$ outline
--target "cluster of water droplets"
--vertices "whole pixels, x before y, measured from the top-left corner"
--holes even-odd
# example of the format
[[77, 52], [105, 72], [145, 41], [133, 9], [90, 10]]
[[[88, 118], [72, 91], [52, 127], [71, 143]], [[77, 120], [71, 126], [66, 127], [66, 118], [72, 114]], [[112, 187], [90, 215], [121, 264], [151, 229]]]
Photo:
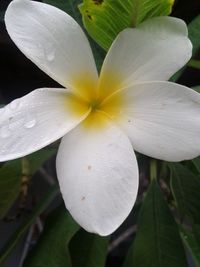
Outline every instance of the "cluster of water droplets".
[[19, 128], [23, 127], [26, 129], [30, 129], [34, 127], [36, 125], [37, 121], [35, 114], [30, 114], [29, 112], [26, 114], [22, 114], [20, 110], [22, 109], [21, 105], [21, 101], [20, 99], [16, 99], [6, 106], [4, 108], [0, 109], [1, 121], [2, 127], [0, 124], [0, 137], [3, 138], [7, 138], [11, 136], [11, 134], [15, 134], [15, 133]]

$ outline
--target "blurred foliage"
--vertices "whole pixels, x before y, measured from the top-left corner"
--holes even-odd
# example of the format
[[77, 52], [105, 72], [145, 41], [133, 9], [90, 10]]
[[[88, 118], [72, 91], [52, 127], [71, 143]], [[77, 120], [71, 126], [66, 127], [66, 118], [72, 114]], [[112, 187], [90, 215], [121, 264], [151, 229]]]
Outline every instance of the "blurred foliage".
[[45, 229], [37, 245], [30, 254], [30, 256], [26, 259], [28, 260], [24, 263], [24, 267], [47, 267], [45, 266], [52, 267], [63, 267], [67, 266], [68, 267], [72, 266], [70, 257], [68, 247], [69, 242], [75, 233], [78, 231], [79, 227], [73, 220], [69, 214], [63, 206], [57, 210], [48, 218]]
[[170, 176], [171, 188], [174, 198], [176, 202], [177, 209], [180, 215], [180, 217], [182, 221], [187, 217], [190, 219], [192, 224], [200, 224], [200, 203], [199, 199], [200, 185], [200, 177], [198, 177], [194, 174], [186, 167], [179, 163], [172, 163], [174, 164], [169, 164], [170, 168], [171, 175]]
[[80, 267], [78, 266], [85, 267], [104, 267], [105, 265], [106, 258], [109, 238], [107, 237], [102, 237], [92, 234], [88, 233], [82, 229], [80, 229], [72, 239], [69, 245], [70, 254], [71, 256], [72, 266], [75, 267]]
[[126, 0], [128, 1], [120, 0], [115, 1], [109, 0], [84, 0], [83, 3], [79, 7], [82, 14], [83, 18], [84, 25], [88, 32], [95, 41], [102, 47], [106, 50], [108, 49], [120, 31], [128, 27], [134, 27], [146, 19], [158, 16], [167, 15], [171, 14], [172, 7], [174, 0], [139, 0]]
[[139, 215], [138, 224], [138, 229], [134, 244], [131, 248], [128, 255], [127, 260], [123, 267], [137, 266], [138, 267], [147, 267], [151, 266], [158, 267], [178, 267], [176, 266], [186, 267], [187, 263], [185, 254], [181, 239], [179, 235], [178, 228], [163, 196], [156, 181], [153, 180], [148, 190], [147, 194], [145, 198]]
[[21, 166], [20, 161], [15, 161], [13, 162], [9, 162], [4, 165], [0, 170], [0, 219], [2, 219], [8, 211], [15, 201], [18, 196], [20, 191], [21, 179]]
[[200, 225], [195, 225], [192, 230], [186, 229], [182, 229], [180, 230], [181, 234], [181, 236], [185, 245], [190, 252], [196, 267], [200, 267]]
[[[26, 158], [28, 166], [27, 165], [28, 171], [28, 173], [24, 173], [22, 162], [24, 160], [18, 159], [19, 160], [14, 160], [4, 164], [2, 168], [0, 168], [0, 219], [2, 219], [9, 210], [17, 198], [20, 192], [22, 183], [22, 178], [26, 178], [27, 180], [43, 165], [46, 160], [50, 158], [54, 153], [55, 155], [55, 149], [48, 149], [46, 148], [30, 155]], [[23, 177], [26, 176], [27, 174], [27, 177]]]
[[58, 186], [56, 185], [57, 186], [52, 186], [47, 193], [42, 199], [35, 207], [31, 213], [28, 217], [24, 219], [24, 221], [19, 227], [12, 235], [5, 245], [4, 245], [3, 249], [0, 250], [0, 266], [3, 266], [3, 264], [7, 257], [11, 254], [13, 250], [16, 246], [21, 240], [24, 236], [31, 225], [33, 225], [39, 215], [47, 209], [47, 208], [54, 199], [56, 196], [58, 192]]

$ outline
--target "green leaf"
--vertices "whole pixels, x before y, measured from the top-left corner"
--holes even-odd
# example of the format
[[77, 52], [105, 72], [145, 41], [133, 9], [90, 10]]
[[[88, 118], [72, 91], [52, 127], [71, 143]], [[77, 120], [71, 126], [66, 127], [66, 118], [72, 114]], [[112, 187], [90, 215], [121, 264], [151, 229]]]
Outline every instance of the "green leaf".
[[158, 16], [165, 15], [170, 15], [173, 4], [173, 0], [113, 0], [83, 0], [83, 3], [79, 7], [82, 14], [83, 20], [84, 25], [90, 35], [100, 46], [106, 50], [108, 50], [114, 40], [120, 31], [128, 27], [134, 27], [146, 19]]
[[188, 26], [188, 34], [191, 41], [193, 45], [193, 55], [195, 55], [198, 51], [200, 48], [200, 30], [199, 32], [200, 26], [200, 15], [198, 15]]
[[[58, 1], [52, 0], [43, 0], [44, 3], [50, 4], [59, 8], [67, 13], [74, 18], [79, 25], [83, 28], [83, 26], [81, 14], [79, 10], [78, 9], [78, 5], [83, 1], [81, 0], [56, 0]], [[88, 35], [86, 31], [85, 33], [88, 38], [93, 52], [98, 70], [102, 69], [101, 68], [102, 63], [105, 56], [105, 53], [102, 48], [95, 43]]]
[[147, 267], [151, 266], [156, 267], [175, 267], [179, 266], [183, 267], [187, 267], [187, 263], [185, 254], [177, 226], [165, 200], [155, 180], [153, 180], [149, 188], [143, 204], [139, 215], [138, 228], [134, 244], [129, 253], [126, 261], [124, 267], [136, 266], [139, 267]]
[[[200, 16], [199, 14], [188, 26], [188, 35], [190, 40], [191, 40], [193, 47], [193, 56], [195, 55], [200, 48]], [[185, 67], [184, 67], [175, 74], [174, 74], [170, 80], [171, 81], [175, 82], [176, 81], [179, 79], [185, 69]]]
[[191, 67], [198, 69], [200, 69], [200, 61], [198, 60], [191, 59], [188, 63], [188, 66]]
[[76, 233], [76, 234], [71, 241], [69, 247], [72, 262], [72, 266], [75, 267], [104, 267], [105, 265], [106, 256], [107, 252], [107, 247], [109, 239], [108, 237], [102, 237], [92, 234], [88, 233], [82, 229]]
[[[192, 89], [199, 93], [200, 93], [200, 85], [192, 87]], [[199, 164], [200, 164], [200, 160], [199, 159]], [[199, 166], [200, 169], [200, 165]]]
[[[19, 160], [15, 160], [5, 163], [3, 166], [0, 170], [0, 219], [2, 219], [6, 214], [13, 204], [17, 198], [20, 192], [22, 177], [24, 174], [21, 165], [22, 167], [22, 159], [17, 159]], [[32, 175], [42, 166], [45, 161], [55, 153], [55, 149], [46, 148], [30, 155], [25, 158], [28, 160], [28, 169], [29, 169], [27, 174]]]
[[47, 160], [55, 154], [57, 150], [54, 148], [46, 147], [48, 148], [45, 148], [27, 156], [27, 157], [29, 164], [30, 171], [30, 175], [33, 175]]
[[54, 212], [48, 219], [43, 233], [37, 245], [30, 254], [25, 262], [24, 267], [66, 267], [70, 267], [71, 263], [70, 256], [68, 250], [68, 244], [74, 234], [78, 231], [79, 227], [72, 218], [63, 206]]
[[173, 195], [175, 199], [178, 210], [182, 218], [187, 217], [195, 223], [200, 223], [200, 178], [195, 176], [189, 169], [179, 163], [173, 163], [169, 164], [171, 176], [170, 182]]
[[193, 230], [191, 231], [185, 229], [181, 229], [181, 235], [182, 239], [185, 244], [185, 245], [189, 251], [192, 257], [196, 267], [200, 267], [200, 227], [199, 225], [195, 225], [197, 226], [194, 226]]
[[[194, 158], [192, 161], [192, 162], [194, 165], [199, 174], [200, 174], [200, 157], [196, 157], [198, 158]], [[192, 88], [199, 93], [200, 93], [200, 86], [195, 86], [197, 87]]]
[[49, 205], [54, 199], [57, 195], [59, 191], [57, 184], [56, 186], [51, 187], [47, 194], [44, 197], [40, 202], [34, 209], [32, 213], [30, 214], [16, 231], [11, 237], [3, 248], [0, 252], [0, 265], [1, 267], [5, 260], [8, 256], [9, 256], [15, 247], [21, 239], [26, 233], [26, 232], [30, 226], [34, 223], [36, 219]]
[[1, 219], [5, 216], [7, 212], [11, 207], [14, 202], [18, 196], [20, 190], [21, 180], [21, 163], [18, 159], [17, 161], [12, 161], [4, 164], [2, 168], [0, 170], [0, 219]]

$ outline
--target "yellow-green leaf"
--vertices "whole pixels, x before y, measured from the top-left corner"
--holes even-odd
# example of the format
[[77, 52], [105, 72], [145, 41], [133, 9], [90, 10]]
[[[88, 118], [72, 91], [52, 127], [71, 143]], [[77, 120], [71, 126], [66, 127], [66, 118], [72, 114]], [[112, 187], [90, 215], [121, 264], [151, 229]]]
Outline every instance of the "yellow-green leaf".
[[106, 50], [108, 49], [119, 32], [128, 27], [134, 27], [143, 21], [149, 18], [159, 16], [170, 15], [174, 1], [175, 0], [110, 0], [83, 0], [83, 3], [79, 6], [80, 12], [81, 10], [84, 25], [88, 32], [95, 41], [102, 47]]

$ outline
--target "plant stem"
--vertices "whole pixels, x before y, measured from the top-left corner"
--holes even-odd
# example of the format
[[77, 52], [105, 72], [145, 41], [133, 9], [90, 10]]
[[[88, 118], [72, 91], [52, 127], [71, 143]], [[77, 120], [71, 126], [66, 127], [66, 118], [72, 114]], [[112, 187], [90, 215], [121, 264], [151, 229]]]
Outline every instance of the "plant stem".
[[150, 177], [151, 181], [158, 179], [157, 178], [157, 161], [154, 159], [153, 158], [150, 162]]

